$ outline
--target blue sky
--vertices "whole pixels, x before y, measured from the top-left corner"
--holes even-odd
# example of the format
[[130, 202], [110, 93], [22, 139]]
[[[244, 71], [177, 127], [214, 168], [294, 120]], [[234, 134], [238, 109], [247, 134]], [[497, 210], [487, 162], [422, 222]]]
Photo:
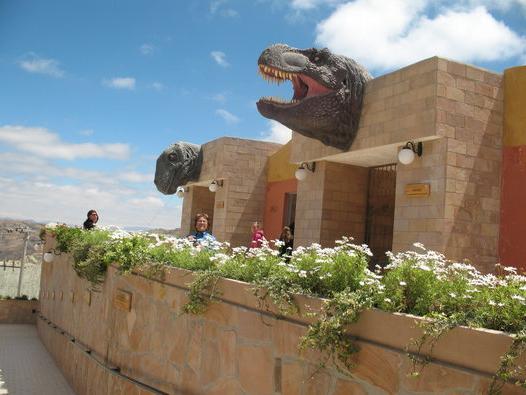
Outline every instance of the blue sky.
[[462, 1], [398, 0], [316, 0], [108, 1], [52, 1], [0, 0], [0, 216], [81, 224], [88, 209], [95, 208], [101, 212], [101, 223], [123, 226], [178, 227], [182, 200], [174, 196], [164, 196], [154, 188], [153, 179], [156, 157], [169, 144], [180, 140], [201, 144], [224, 135], [285, 142], [291, 133], [287, 129], [260, 116], [254, 104], [260, 96], [291, 96], [290, 86], [270, 85], [257, 75], [257, 58], [263, 49], [273, 43], [282, 42], [297, 47], [324, 47], [356, 59], [377, 76], [434, 55], [443, 56], [500, 72], [506, 68], [526, 63], [526, 0], [466, 0]]

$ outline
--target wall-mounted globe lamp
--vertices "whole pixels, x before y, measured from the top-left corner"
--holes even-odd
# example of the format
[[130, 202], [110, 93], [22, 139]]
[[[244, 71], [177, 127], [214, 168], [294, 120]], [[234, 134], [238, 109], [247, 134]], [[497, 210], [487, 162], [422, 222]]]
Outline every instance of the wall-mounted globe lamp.
[[398, 152], [398, 159], [402, 164], [406, 165], [411, 164], [414, 160], [415, 154], [421, 157], [423, 152], [423, 145], [421, 141], [416, 143], [412, 142], [407, 142], [402, 149]]
[[316, 163], [314, 162], [309, 163], [305, 162], [302, 162], [299, 167], [295, 172], [295, 176], [297, 180], [301, 181], [306, 179], [307, 176], [309, 171], [313, 173], [315, 171]]
[[175, 193], [178, 198], [184, 198], [184, 196], [185, 192], [186, 192], [184, 187], [180, 186], [178, 186], [176, 190], [176, 193]]
[[61, 255], [61, 253], [56, 251], [56, 249], [51, 249], [43, 254], [43, 258], [44, 262], [49, 263], [53, 262], [54, 260], [55, 255]]
[[214, 180], [210, 183], [209, 187], [209, 191], [215, 193], [219, 188], [223, 187], [223, 180]]

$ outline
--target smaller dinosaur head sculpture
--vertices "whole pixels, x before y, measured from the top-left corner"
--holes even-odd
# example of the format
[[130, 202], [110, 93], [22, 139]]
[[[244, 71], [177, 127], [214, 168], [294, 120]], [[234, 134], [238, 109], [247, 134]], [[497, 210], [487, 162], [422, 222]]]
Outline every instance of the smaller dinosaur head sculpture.
[[198, 179], [200, 174], [203, 157], [201, 147], [198, 145], [182, 142], [178, 142], [171, 145], [161, 153], [157, 160], [154, 182], [158, 190], [164, 194], [174, 194], [179, 186], [185, 185], [188, 181], [194, 181]]

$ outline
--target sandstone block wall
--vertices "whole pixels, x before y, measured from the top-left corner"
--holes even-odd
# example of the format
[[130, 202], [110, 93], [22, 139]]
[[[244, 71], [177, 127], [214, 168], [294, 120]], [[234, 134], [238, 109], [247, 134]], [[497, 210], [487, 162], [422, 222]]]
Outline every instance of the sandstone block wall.
[[[178, 269], [170, 270], [163, 281], [150, 280], [138, 275], [119, 276], [111, 267], [99, 292], [89, 292], [87, 283], [77, 277], [71, 267], [71, 258], [63, 254], [50, 264], [44, 264], [42, 272], [41, 299], [42, 316], [38, 324], [40, 337], [78, 394], [111, 394], [115, 393], [156, 394], [308, 395], [457, 393], [474, 394], [484, 393], [489, 384], [488, 372], [496, 370], [499, 358], [512, 341], [509, 337], [485, 331], [455, 330], [457, 334], [442, 338], [435, 349], [436, 361], [428, 365], [419, 379], [409, 379], [410, 363], [403, 350], [410, 338], [420, 336], [412, 318], [372, 311], [363, 314], [362, 319], [349, 331], [360, 339], [361, 352], [356, 355], [356, 366], [351, 377], [343, 375], [330, 366], [319, 370], [320, 353], [312, 351], [300, 352], [297, 347], [300, 336], [305, 334], [309, 318], [278, 319], [271, 313], [275, 308], [263, 309], [248, 284], [230, 280], [221, 280], [218, 286], [222, 293], [220, 302], [212, 304], [205, 314], [197, 316], [181, 315], [181, 307], [186, 301], [186, 284], [192, 280], [192, 274]], [[303, 297], [298, 299], [301, 306], [318, 307], [321, 300]], [[121, 303], [123, 292], [129, 296], [130, 305]], [[521, 393], [509, 386], [507, 394]], [[477, 350], [477, 358], [469, 354], [470, 349]]]
[[29, 301], [25, 300], [0, 300], [0, 324], [36, 324], [36, 312], [38, 312], [39, 304], [38, 300], [33, 300]]
[[315, 173], [309, 173], [306, 179], [298, 183], [298, 190], [296, 212], [296, 226], [294, 246], [306, 246], [312, 243], [319, 243], [325, 247], [333, 247], [335, 240], [341, 239], [342, 236], [352, 236], [358, 244], [363, 242], [365, 235], [365, 227], [367, 204], [368, 168], [323, 161], [317, 163]]
[[498, 262], [498, 254], [500, 195], [503, 127], [503, 103], [502, 76], [475, 67], [441, 59], [439, 62], [437, 100], [437, 130], [442, 137], [446, 146], [445, 171], [446, 185], [444, 221], [448, 224], [445, 228], [445, 251], [448, 256], [454, 259], [468, 258], [482, 270], [493, 271], [493, 265]]
[[[352, 147], [345, 153], [294, 133], [291, 157], [292, 162], [321, 160], [372, 166], [396, 162], [397, 151], [408, 141], [424, 141], [424, 154], [410, 165], [398, 165], [393, 244], [394, 251], [411, 249], [414, 242], [422, 242], [429, 248], [445, 253], [448, 258], [459, 261], [467, 258], [482, 271], [491, 271], [498, 258], [499, 223], [503, 121], [503, 105], [502, 76], [479, 68], [435, 57], [372, 80], [367, 85], [360, 127]], [[430, 196], [417, 198], [405, 196], [405, 185], [418, 183], [429, 184], [431, 189]], [[313, 233], [310, 241], [322, 241], [321, 236]], [[300, 183], [299, 190], [308, 191]]]
[[[213, 233], [219, 241], [227, 241], [234, 245], [248, 245], [251, 235], [251, 223], [257, 220], [262, 221], [264, 216], [268, 157], [279, 149], [282, 145], [267, 142], [225, 137], [203, 145], [203, 166], [199, 180], [194, 183], [189, 183], [190, 193], [197, 187], [207, 188], [213, 179], [223, 180], [223, 187], [218, 189], [217, 193], [208, 195], [213, 199]], [[186, 196], [183, 205], [183, 214], [181, 229], [181, 234], [188, 234], [192, 228], [192, 220], [187, 218], [197, 211], [198, 201], [192, 197], [187, 200]]]

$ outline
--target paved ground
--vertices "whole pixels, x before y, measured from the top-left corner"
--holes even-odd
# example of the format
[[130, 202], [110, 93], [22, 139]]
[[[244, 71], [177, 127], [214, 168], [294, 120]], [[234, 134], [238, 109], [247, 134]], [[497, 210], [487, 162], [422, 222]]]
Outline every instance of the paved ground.
[[35, 325], [16, 325], [0, 324], [0, 395], [75, 395], [72, 390], [39, 339]]

